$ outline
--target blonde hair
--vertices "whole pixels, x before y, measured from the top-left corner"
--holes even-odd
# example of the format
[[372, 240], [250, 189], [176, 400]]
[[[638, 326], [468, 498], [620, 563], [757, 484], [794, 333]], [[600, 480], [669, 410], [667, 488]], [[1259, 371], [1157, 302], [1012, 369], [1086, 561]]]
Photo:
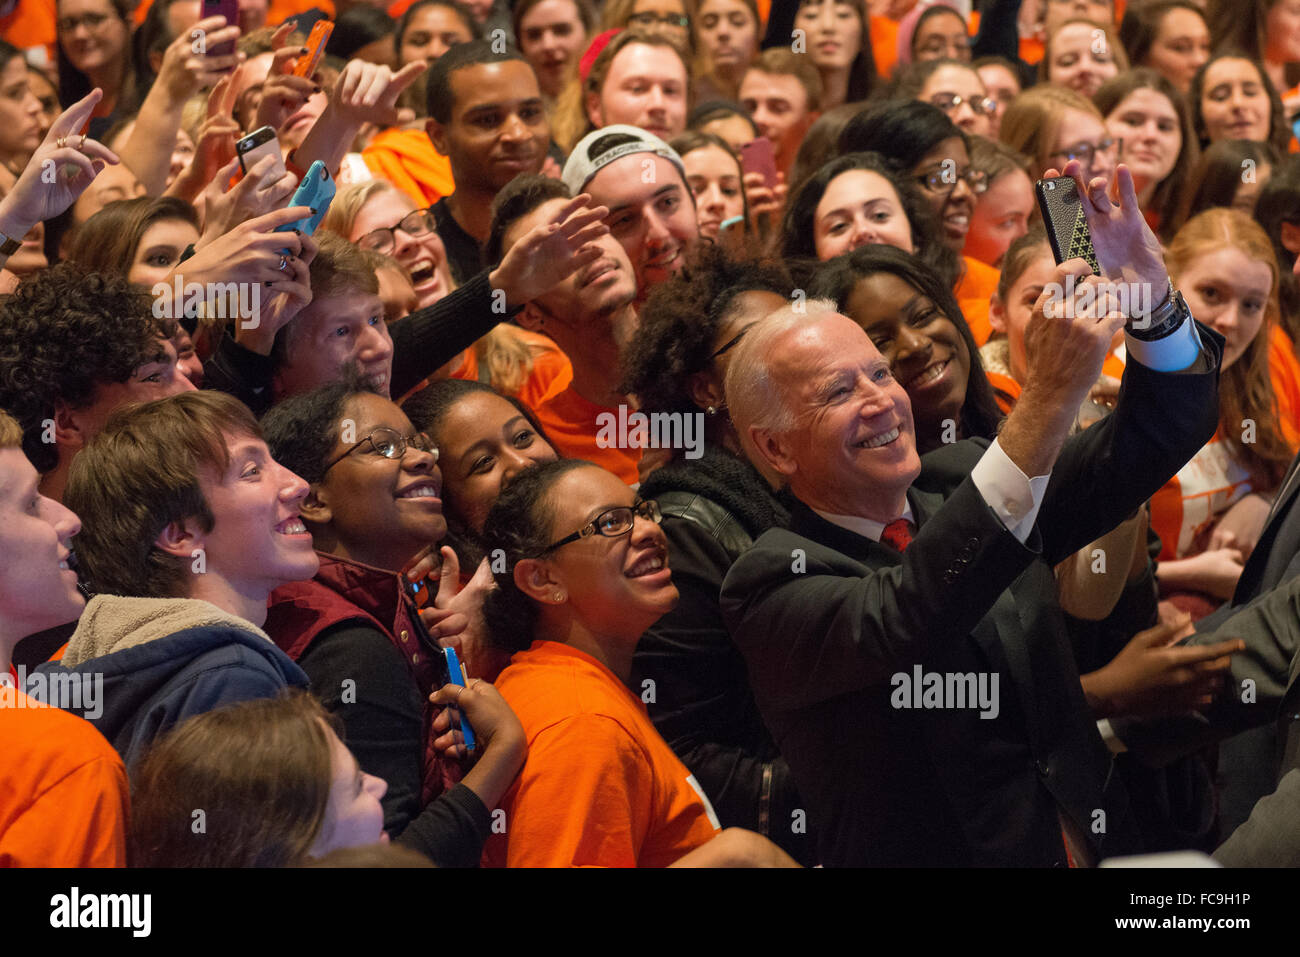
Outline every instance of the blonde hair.
[[[1250, 472], [1257, 491], [1267, 491], [1278, 486], [1293, 455], [1280, 427], [1278, 407], [1271, 380], [1268, 358], [1270, 332], [1280, 317], [1279, 294], [1280, 275], [1272, 244], [1263, 228], [1239, 210], [1217, 206], [1189, 219], [1176, 233], [1164, 258], [1176, 286], [1185, 269], [1200, 256], [1228, 247], [1234, 248], [1252, 260], [1268, 266], [1272, 279], [1262, 325], [1239, 359], [1221, 373], [1219, 430], [1232, 449], [1234, 458]], [[1257, 424], [1254, 443], [1241, 443], [1242, 421], [1249, 418]]]
[[[534, 357], [533, 348], [509, 325], [497, 325], [473, 345], [478, 363], [487, 369], [490, 383], [497, 390], [508, 395], [517, 395], [532, 372]], [[376, 179], [367, 182], [349, 185], [338, 192], [320, 227], [348, 240], [361, 211], [368, 202], [379, 194], [391, 192], [406, 197], [405, 193], [386, 180]]]
[[1046, 169], [1064, 122], [1065, 109], [1074, 109], [1095, 117], [1104, 127], [1104, 118], [1092, 102], [1078, 92], [1068, 88], [1041, 84], [1024, 91], [1011, 102], [1002, 119], [999, 138], [1001, 142], [1030, 159], [1032, 167], [1030, 172], [1031, 178], [1037, 178]]
[[22, 430], [17, 420], [0, 408], [0, 449], [20, 448], [23, 436]]

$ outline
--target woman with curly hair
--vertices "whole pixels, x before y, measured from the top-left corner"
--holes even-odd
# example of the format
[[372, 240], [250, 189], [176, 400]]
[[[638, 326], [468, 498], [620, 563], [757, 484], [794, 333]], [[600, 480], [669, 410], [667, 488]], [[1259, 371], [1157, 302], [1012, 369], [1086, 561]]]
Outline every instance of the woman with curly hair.
[[650, 474], [640, 487], [642, 496], [657, 500], [680, 601], [645, 631], [634, 659], [635, 682], [654, 680], [657, 693], [648, 710], [660, 733], [700, 782], [723, 823], [761, 831], [799, 860], [809, 861], [815, 843], [807, 834], [795, 835], [784, 826], [800, 803], [790, 773], [761, 720], [748, 685], [744, 661], [722, 619], [718, 601], [721, 583], [734, 558], [767, 528], [785, 524], [788, 514], [767, 480], [749, 463], [725, 408], [723, 384], [730, 351], [751, 323], [788, 302], [792, 286], [779, 267], [732, 259], [709, 243], [676, 275], [656, 288], [642, 314], [638, 334], [624, 354], [624, 388], [638, 396], [642, 412], [694, 416], [704, 429], [701, 453], [675, 451], [673, 461]]

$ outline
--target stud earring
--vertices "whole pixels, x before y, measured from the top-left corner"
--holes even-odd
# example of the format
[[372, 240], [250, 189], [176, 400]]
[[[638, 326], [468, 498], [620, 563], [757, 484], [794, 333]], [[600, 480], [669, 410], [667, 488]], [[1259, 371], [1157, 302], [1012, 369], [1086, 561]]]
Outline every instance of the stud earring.
[[717, 410], [714, 406], [710, 405], [706, 408], [707, 414], [711, 416], [716, 415]]
[[552, 594], [552, 600], [558, 602], [562, 601], [564, 598], [564, 593], [558, 591]]

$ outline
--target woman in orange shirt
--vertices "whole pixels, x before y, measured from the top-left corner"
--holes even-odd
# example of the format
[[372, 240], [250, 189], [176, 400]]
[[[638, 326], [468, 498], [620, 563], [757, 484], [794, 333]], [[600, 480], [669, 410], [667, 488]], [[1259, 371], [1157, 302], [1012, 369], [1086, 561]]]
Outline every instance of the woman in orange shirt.
[[494, 684], [522, 722], [530, 751], [522, 773], [501, 801], [507, 827], [490, 837], [483, 858], [488, 866], [792, 866], [793, 861], [763, 836], [734, 828], [722, 833], [703, 791], [651, 724], [641, 697], [646, 688], [630, 689], [633, 653], [643, 632], [678, 602], [656, 503], [640, 501], [623, 481], [598, 466], [571, 458], [527, 468], [508, 483], [487, 518], [485, 536], [489, 550], [500, 549], [506, 563], [484, 608], [493, 642], [516, 653]]

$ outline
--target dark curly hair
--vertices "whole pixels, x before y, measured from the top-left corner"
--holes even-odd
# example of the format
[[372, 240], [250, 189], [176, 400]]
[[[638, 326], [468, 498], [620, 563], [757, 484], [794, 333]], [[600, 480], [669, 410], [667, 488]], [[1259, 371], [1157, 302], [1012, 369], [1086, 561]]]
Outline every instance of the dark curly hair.
[[780, 256], [788, 261], [817, 259], [814, 241], [814, 224], [816, 208], [832, 181], [842, 174], [852, 170], [865, 170], [874, 172], [886, 179], [897, 193], [912, 234], [913, 246], [919, 256], [950, 285], [954, 285], [958, 274], [959, 259], [941, 238], [936, 218], [917, 187], [902, 176], [897, 167], [880, 154], [873, 152], [852, 152], [832, 159], [807, 178], [790, 198], [783, 216], [780, 234]]
[[[832, 259], [819, 269], [810, 286], [809, 297], [833, 299], [842, 313], [846, 310], [848, 301], [860, 281], [876, 274], [888, 273], [901, 279], [932, 302], [956, 328], [966, 346], [969, 356], [969, 375], [960, 415], [961, 436], [995, 439], [1002, 416], [985, 373], [978, 347], [951, 290], [934, 275], [917, 257], [890, 246], [870, 245]], [[918, 436], [918, 446], [924, 444]]]
[[366, 391], [353, 376], [344, 381], [336, 382], [282, 400], [265, 413], [260, 423], [266, 443], [275, 461], [296, 474], [310, 485], [324, 481], [326, 467], [339, 433], [338, 424], [345, 416], [345, 407], [350, 400]]
[[619, 391], [636, 395], [644, 412], [694, 412], [699, 410], [690, 394], [688, 378], [708, 368], [714, 340], [737, 294], [749, 291], [766, 291], [789, 297], [794, 286], [779, 263], [732, 259], [721, 247], [703, 242], [680, 272], [655, 287], [643, 310], [636, 335], [626, 347], [622, 357], [623, 381]]
[[18, 420], [24, 431], [23, 450], [39, 472], [49, 472], [59, 464], [55, 446], [42, 441], [45, 420], [52, 420], [59, 403], [75, 409], [92, 404], [101, 385], [127, 382], [139, 366], [158, 358], [164, 345], [159, 340], [172, 338], [175, 322], [154, 317], [152, 298], [124, 277], [98, 273], [64, 262], [26, 280], [0, 304], [0, 404]]
[[600, 468], [594, 464], [581, 459], [560, 459], [521, 470], [504, 486], [485, 523], [484, 543], [490, 555], [499, 549], [505, 560], [503, 571], [493, 573], [496, 586], [486, 597], [483, 610], [491, 642], [499, 648], [512, 653], [529, 648], [536, 635], [537, 606], [533, 599], [520, 590], [514, 580], [515, 567], [521, 559], [538, 557], [550, 543], [554, 521], [555, 507], [548, 494], [553, 485], [564, 475], [576, 468]]

